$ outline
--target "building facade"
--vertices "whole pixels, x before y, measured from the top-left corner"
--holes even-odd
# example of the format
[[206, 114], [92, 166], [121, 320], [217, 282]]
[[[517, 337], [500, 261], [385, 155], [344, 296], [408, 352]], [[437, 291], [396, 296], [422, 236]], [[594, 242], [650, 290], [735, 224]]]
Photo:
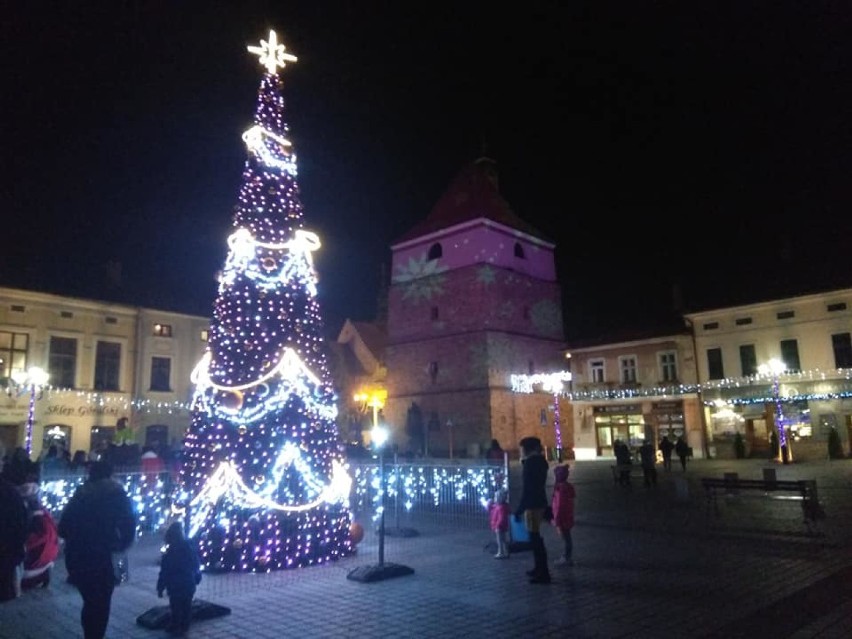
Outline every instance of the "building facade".
[[[783, 424], [793, 460], [824, 459], [827, 455], [827, 441], [832, 429], [839, 433], [848, 455], [852, 438], [852, 288], [686, 314], [685, 318], [693, 328], [709, 444], [721, 456], [731, 456], [734, 440], [738, 432], [745, 440], [748, 455], [771, 455], [773, 434], [779, 422]], [[773, 361], [783, 364], [783, 372], [770, 366]]]
[[[34, 458], [52, 444], [69, 451], [90, 451], [116, 439], [141, 445], [177, 445], [189, 423], [190, 373], [206, 348], [208, 318], [9, 288], [0, 288], [0, 376], [7, 392], [0, 397], [0, 437], [7, 449], [24, 446], [29, 436]], [[38, 387], [14, 381], [34, 366], [48, 372], [47, 383]], [[32, 398], [33, 415], [30, 420], [29, 409]]]
[[573, 379], [570, 393], [574, 427], [574, 455], [578, 460], [613, 456], [613, 445], [616, 440], [622, 440], [635, 452], [646, 438], [656, 446], [664, 435], [674, 442], [681, 435], [693, 450], [693, 457], [704, 457], [708, 452], [699, 393], [693, 340], [687, 331], [680, 334], [665, 334], [583, 346], [570, 346], [567, 352]]
[[[386, 418], [401, 449], [438, 456], [478, 456], [493, 438], [505, 449], [514, 450], [521, 436], [538, 435], [549, 448], [556, 444], [554, 421], [560, 414], [548, 393], [521, 394], [511, 390], [511, 375], [552, 372], [563, 366], [562, 350], [564, 345], [560, 289], [555, 272], [554, 245], [513, 213], [499, 192], [495, 162], [482, 157], [462, 170], [425, 220], [392, 244], [392, 270], [388, 301], [386, 364], [388, 372]], [[567, 400], [562, 397], [562, 438], [570, 443], [572, 435]]]

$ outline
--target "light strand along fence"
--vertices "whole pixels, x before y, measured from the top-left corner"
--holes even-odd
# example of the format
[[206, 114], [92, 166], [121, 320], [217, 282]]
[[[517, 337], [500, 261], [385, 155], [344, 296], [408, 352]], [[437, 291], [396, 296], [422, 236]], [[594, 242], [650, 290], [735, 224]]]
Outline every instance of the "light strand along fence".
[[[376, 522], [384, 506], [387, 525], [398, 527], [414, 518], [427, 525], [430, 519], [439, 525], [467, 525], [486, 522], [487, 503], [498, 488], [508, 488], [507, 465], [453, 464], [437, 462], [419, 463], [395, 461], [384, 465], [385, 482], [382, 487], [380, 466], [376, 463], [348, 465], [353, 481], [350, 508], [356, 521]], [[139, 533], [160, 531], [169, 521], [172, 502], [177, 486], [174, 475], [168, 472], [155, 474], [139, 472], [121, 472], [114, 475], [130, 496], [139, 520]], [[85, 482], [85, 476], [77, 474], [51, 476], [41, 482], [40, 497], [45, 507], [58, 517], [78, 486]]]
[[[488, 465], [484, 463], [400, 462], [385, 462], [385, 481], [384, 502], [386, 521], [385, 555], [388, 561], [405, 563], [416, 569], [447, 544], [459, 543], [470, 546], [472, 552], [481, 552], [492, 537], [488, 525], [487, 504], [496, 489], [508, 487], [507, 465]], [[226, 599], [251, 589], [284, 586], [293, 580], [310, 578], [311, 570], [334, 570], [344, 574], [357, 566], [377, 563], [379, 541], [378, 518], [382, 504], [381, 468], [372, 462], [365, 464], [349, 463], [349, 471], [353, 481], [350, 503], [353, 521], [363, 525], [364, 537], [357, 546], [355, 554], [328, 565], [259, 575], [247, 575], [239, 573], [212, 574], [206, 575], [196, 595], [212, 600]], [[139, 519], [139, 541], [131, 550], [130, 582], [146, 588], [155, 582], [163, 529], [170, 520], [171, 500], [177, 488], [172, 476], [168, 472], [154, 476], [140, 472], [117, 472], [114, 476], [125, 488], [132, 500]], [[41, 500], [58, 517], [76, 488], [86, 479], [81, 474], [46, 478], [41, 485]], [[394, 534], [403, 528], [417, 532], [410, 536]]]

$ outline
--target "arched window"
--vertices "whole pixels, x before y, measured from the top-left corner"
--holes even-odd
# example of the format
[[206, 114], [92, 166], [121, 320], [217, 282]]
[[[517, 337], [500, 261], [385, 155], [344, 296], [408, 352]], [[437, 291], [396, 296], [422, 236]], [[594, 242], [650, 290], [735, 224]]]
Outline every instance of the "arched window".
[[439, 243], [434, 243], [430, 248], [428, 254], [428, 259], [433, 260], [442, 257], [442, 245]]
[[525, 255], [523, 247], [519, 242], [516, 242], [514, 246], [514, 256], [522, 259], [525, 259]]

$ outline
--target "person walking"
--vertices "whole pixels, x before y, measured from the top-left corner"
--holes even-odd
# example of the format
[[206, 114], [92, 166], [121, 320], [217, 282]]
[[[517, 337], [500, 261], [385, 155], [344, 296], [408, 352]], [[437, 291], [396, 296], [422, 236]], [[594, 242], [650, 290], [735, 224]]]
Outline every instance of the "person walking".
[[182, 636], [187, 633], [191, 620], [191, 605], [196, 589], [202, 577], [198, 555], [183, 533], [182, 523], [175, 522], [170, 525], [165, 534], [166, 550], [162, 558], [157, 584], [158, 597], [163, 597], [164, 590], [168, 593], [171, 619], [168, 629], [169, 633], [176, 636]]
[[672, 468], [671, 469], [672, 456], [674, 445], [665, 434], [661, 440], [659, 446], [663, 459], [663, 466], [666, 471], [670, 472]]
[[644, 482], [645, 487], [657, 486], [656, 454], [653, 446], [649, 440], [645, 439], [639, 450]]
[[689, 454], [690, 450], [688, 446], [683, 438], [683, 436], [679, 436], [675, 445], [675, 453], [678, 455], [683, 472], [687, 467], [687, 461]]
[[574, 523], [574, 507], [576, 492], [574, 485], [568, 482], [569, 468], [567, 464], [554, 467], [554, 485], [551, 504], [553, 515], [552, 523], [559, 533], [564, 545], [563, 555], [555, 561], [555, 565], [574, 566], [572, 556], [573, 551], [572, 530]]
[[632, 457], [628, 447], [621, 439], [616, 439], [614, 443], [614, 452], [616, 460], [616, 464], [618, 473], [618, 484], [628, 486], [631, 484], [630, 478], [632, 463]]
[[27, 531], [27, 512], [25, 503], [17, 487], [2, 474], [4, 455], [0, 449], [0, 602], [15, 599], [19, 594], [19, 576], [20, 566], [25, 554], [25, 543]]
[[112, 478], [112, 466], [107, 461], [97, 461], [90, 464], [88, 480], [79, 486], [61, 514], [59, 525], [59, 536], [65, 539], [65, 560], [70, 583], [77, 588], [83, 599], [81, 622], [85, 639], [103, 639], [108, 623], [112, 596], [116, 583], [112, 556], [114, 552], [124, 552], [132, 543], [135, 536], [136, 520], [131, 501], [122, 486]]
[[500, 489], [495, 492], [493, 500], [489, 504], [489, 522], [491, 530], [496, 534], [497, 552], [494, 557], [497, 559], [504, 559], [509, 558], [508, 541], [508, 537], [510, 510], [508, 502], [508, 495], [506, 490]]
[[548, 566], [547, 553], [541, 533], [541, 526], [545, 509], [548, 504], [546, 492], [546, 483], [549, 470], [548, 463], [543, 454], [541, 440], [536, 437], [526, 437], [520, 440], [522, 455], [522, 492], [519, 505], [515, 513], [515, 517], [523, 520], [528, 531], [534, 559], [534, 568], [527, 572], [531, 584], [549, 584], [551, 580]]

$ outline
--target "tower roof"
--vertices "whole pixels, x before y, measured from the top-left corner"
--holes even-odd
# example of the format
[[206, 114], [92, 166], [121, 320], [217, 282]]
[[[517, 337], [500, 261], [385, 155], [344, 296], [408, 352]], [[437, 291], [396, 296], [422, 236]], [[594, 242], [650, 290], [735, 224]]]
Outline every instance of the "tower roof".
[[407, 232], [395, 240], [394, 245], [469, 221], [484, 218], [542, 239], [547, 239], [541, 232], [517, 216], [499, 192], [496, 162], [490, 158], [482, 157], [463, 167], [427, 217]]

